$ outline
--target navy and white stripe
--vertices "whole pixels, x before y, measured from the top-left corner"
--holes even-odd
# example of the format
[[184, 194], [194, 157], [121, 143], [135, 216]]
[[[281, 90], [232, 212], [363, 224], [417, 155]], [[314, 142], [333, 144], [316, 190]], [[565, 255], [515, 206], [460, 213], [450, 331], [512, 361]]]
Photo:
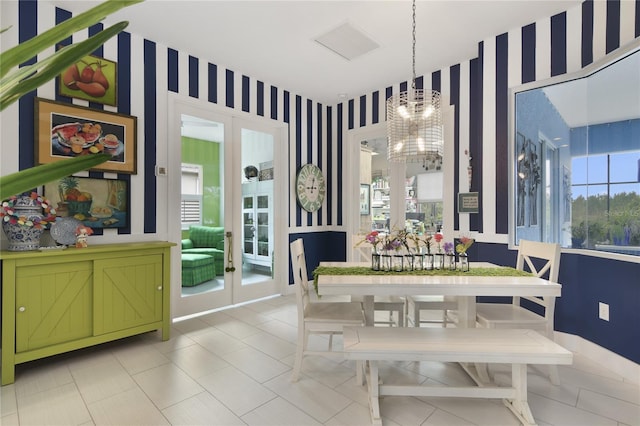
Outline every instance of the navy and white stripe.
[[[198, 58], [129, 33], [123, 33], [104, 45], [104, 56], [118, 61], [118, 112], [140, 117], [138, 175], [120, 175], [131, 180], [132, 205], [144, 212], [143, 218], [132, 218], [131, 229], [119, 232], [137, 234], [166, 232], [160, 218], [166, 209], [157, 196], [158, 182], [154, 174], [154, 166], [167, 147], [157, 145], [166, 120], [161, 114], [166, 110], [166, 92], [180, 93], [233, 109], [289, 124], [289, 225], [292, 232], [342, 230], [344, 214], [342, 181], [344, 176], [343, 146], [347, 131], [356, 128], [365, 128], [386, 119], [383, 112], [386, 99], [395, 91], [406, 89], [407, 81], [382, 87], [335, 105], [324, 105], [235, 70], [228, 69], [209, 58]], [[640, 36], [640, 2], [612, 0], [598, 3], [589, 0], [570, 10], [479, 42], [478, 57], [430, 72], [431, 88], [441, 91], [444, 100], [455, 105], [451, 167], [454, 171], [446, 185], [448, 211], [451, 216], [444, 219], [456, 230], [482, 232], [488, 241], [504, 242], [508, 229], [507, 163], [508, 141], [508, 89], [519, 84], [576, 71]], [[308, 161], [321, 165], [327, 178], [328, 190], [326, 204], [314, 214], [302, 212], [296, 203], [292, 184], [297, 170]], [[69, 13], [42, 2], [20, 1], [17, 6], [18, 40], [23, 41], [70, 17]], [[15, 156], [20, 170], [34, 165], [34, 132], [33, 113], [35, 92], [21, 98], [17, 107], [19, 148]], [[481, 193], [483, 215], [460, 216], [455, 213], [455, 194], [469, 189], [465, 178], [468, 160], [464, 150], [469, 150], [473, 157], [473, 189]], [[57, 96], [54, 83], [38, 88], [37, 95], [82, 105], [87, 103]], [[81, 38], [100, 30], [101, 26], [94, 26]], [[95, 104], [94, 108], [114, 109]], [[419, 76], [420, 86], [426, 82]]]

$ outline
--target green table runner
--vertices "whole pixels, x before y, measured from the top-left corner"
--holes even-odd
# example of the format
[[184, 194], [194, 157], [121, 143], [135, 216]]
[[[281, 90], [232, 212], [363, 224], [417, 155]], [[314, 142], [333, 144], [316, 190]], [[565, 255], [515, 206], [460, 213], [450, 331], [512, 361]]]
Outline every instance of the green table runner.
[[317, 294], [317, 286], [318, 276], [323, 274], [326, 275], [414, 275], [437, 276], [460, 276], [464, 275], [471, 276], [532, 276], [532, 273], [515, 269], [511, 267], [483, 267], [473, 268], [466, 272], [458, 270], [433, 270], [395, 271], [375, 271], [368, 267], [346, 267], [324, 266], [319, 266], [313, 271], [314, 285]]

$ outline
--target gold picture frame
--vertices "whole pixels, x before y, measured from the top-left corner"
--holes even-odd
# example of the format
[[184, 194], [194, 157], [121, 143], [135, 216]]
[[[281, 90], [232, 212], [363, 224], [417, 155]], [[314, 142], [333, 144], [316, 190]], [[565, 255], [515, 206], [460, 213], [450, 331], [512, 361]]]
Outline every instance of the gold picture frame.
[[58, 94], [64, 96], [86, 100], [112, 106], [117, 106], [117, 63], [103, 58], [91, 55], [87, 55], [77, 62], [68, 67], [58, 78]]
[[35, 148], [35, 159], [37, 164], [45, 164], [80, 155], [90, 155], [101, 152], [111, 153], [113, 158], [93, 170], [109, 172], [137, 174], [137, 117], [118, 113], [92, 109], [87, 107], [53, 101], [48, 99], [36, 98], [35, 107], [35, 123], [36, 127]]

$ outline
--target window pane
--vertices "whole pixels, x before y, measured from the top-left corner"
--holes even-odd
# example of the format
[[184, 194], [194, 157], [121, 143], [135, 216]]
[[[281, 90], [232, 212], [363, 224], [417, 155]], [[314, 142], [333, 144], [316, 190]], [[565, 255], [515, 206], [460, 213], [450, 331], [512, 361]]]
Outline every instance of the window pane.
[[591, 156], [587, 157], [587, 161], [588, 183], [607, 183], [607, 155], [599, 155], [597, 156]]
[[572, 160], [572, 174], [571, 178], [573, 184], [587, 184], [587, 157], [574, 157]]
[[611, 182], [636, 182], [640, 181], [640, 153], [636, 152], [635, 153], [613, 154], [611, 156]]

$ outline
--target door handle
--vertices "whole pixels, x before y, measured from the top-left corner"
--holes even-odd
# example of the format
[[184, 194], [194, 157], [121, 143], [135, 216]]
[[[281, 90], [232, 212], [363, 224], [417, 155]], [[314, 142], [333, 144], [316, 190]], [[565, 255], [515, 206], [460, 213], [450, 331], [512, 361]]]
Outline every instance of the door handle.
[[225, 272], [234, 272], [236, 268], [234, 267], [233, 262], [233, 243], [232, 245], [233, 239], [232, 232], [228, 231], [225, 234], [227, 238], [227, 265], [225, 269]]

